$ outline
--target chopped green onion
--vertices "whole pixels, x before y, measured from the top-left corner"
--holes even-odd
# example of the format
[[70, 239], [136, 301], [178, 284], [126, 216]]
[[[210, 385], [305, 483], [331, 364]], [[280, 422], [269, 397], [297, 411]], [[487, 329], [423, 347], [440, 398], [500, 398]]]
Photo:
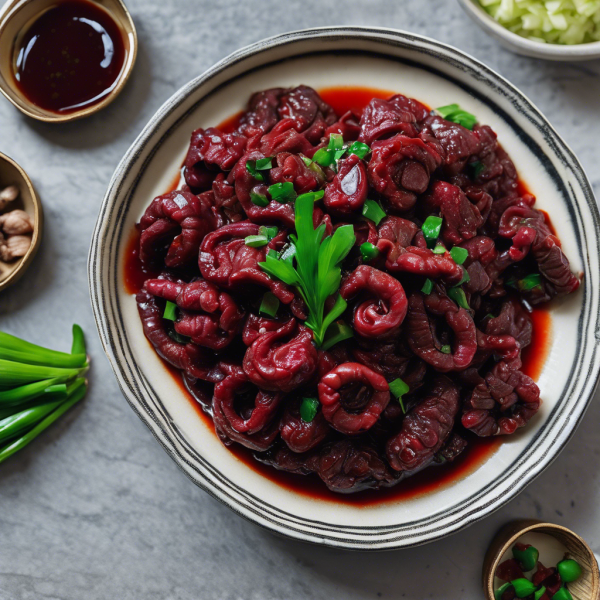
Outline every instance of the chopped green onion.
[[428, 246], [430, 248], [434, 247], [435, 243], [439, 236], [441, 229], [443, 221], [441, 217], [431, 215], [427, 217], [422, 226], [422, 231]]
[[266, 207], [269, 203], [269, 199], [263, 194], [261, 194], [252, 190], [250, 193], [250, 199], [252, 203], [260, 207]]
[[280, 203], [287, 203], [292, 201], [296, 199], [297, 195], [294, 189], [293, 183], [288, 181], [284, 181], [286, 182], [276, 183], [268, 187], [268, 191], [272, 199]]
[[562, 587], [552, 596], [552, 600], [573, 600], [573, 597], [566, 587]]
[[269, 227], [265, 226], [261, 226], [260, 225], [258, 234], [264, 236], [270, 241], [277, 235], [279, 231], [277, 227], [273, 226]]
[[540, 600], [545, 593], [546, 592], [546, 588], [547, 587], [543, 586], [535, 592], [534, 596], [534, 600]]
[[61, 416], [70, 408], [84, 397], [87, 390], [87, 382], [84, 380], [83, 384], [74, 389], [70, 397], [51, 413], [47, 416], [32, 429], [19, 438], [0, 450], [0, 463], [7, 459], [19, 450], [27, 445]]
[[496, 590], [494, 594], [495, 600], [502, 600], [502, 597], [505, 591], [509, 589], [511, 587], [511, 583], [510, 582], [506, 582]]
[[561, 561], [557, 565], [557, 570], [561, 577], [562, 581], [568, 583], [572, 582], [576, 580], [580, 577], [582, 573], [582, 569], [579, 563], [572, 559], [566, 559]]
[[265, 316], [273, 318], [276, 316], [280, 303], [279, 299], [271, 292], [266, 292], [263, 296], [259, 309], [259, 313]]
[[163, 318], [172, 321], [177, 321], [177, 305], [171, 301], [167, 301], [164, 309]]
[[329, 150], [330, 149], [324, 148], [320, 148], [313, 156], [313, 161], [323, 167], [327, 167], [333, 164], [334, 160], [334, 153]]
[[461, 265], [465, 262], [468, 257], [468, 250], [457, 246], [455, 246], [450, 250], [450, 254], [455, 263]]
[[398, 400], [401, 406], [403, 413], [407, 413], [406, 412], [403, 401], [403, 396], [410, 391], [410, 387], [400, 378], [396, 378], [391, 382], [389, 383], [389, 387], [390, 391]]
[[485, 169], [485, 165], [481, 162], [479, 161], [475, 161], [472, 163], [470, 163], [469, 167], [471, 168], [472, 172], [472, 178], [475, 180], [479, 178], [479, 177]]
[[362, 215], [372, 221], [377, 225], [387, 216], [385, 212], [377, 202], [373, 200], [366, 200], [363, 206]]
[[355, 141], [350, 146], [348, 149], [348, 153], [357, 155], [360, 159], [364, 159], [367, 154], [371, 151], [370, 147], [366, 144], [361, 142]]
[[250, 247], [257, 248], [267, 245], [269, 241], [266, 236], [262, 235], [250, 235], [245, 237], [244, 241], [245, 245]]
[[0, 359], [8, 360], [30, 364], [61, 368], [75, 368], [82, 367], [86, 363], [87, 357], [85, 353], [79, 354], [72, 354], [55, 351], [28, 342], [4, 332], [0, 332]]
[[332, 133], [329, 140], [328, 147], [329, 150], [342, 150], [344, 143], [343, 136], [340, 134]]
[[458, 284], [457, 285], [459, 286], [470, 281], [470, 276], [467, 270], [463, 267], [463, 274], [462, 278]]
[[331, 133], [327, 148], [320, 148], [313, 156], [313, 161], [318, 164], [324, 167], [333, 166], [345, 153], [343, 136], [340, 134]]
[[303, 398], [300, 407], [300, 415], [302, 420], [309, 423], [313, 421], [318, 411], [320, 403], [316, 398]]
[[520, 291], [529, 291], [541, 285], [542, 280], [540, 274], [530, 274], [517, 282], [517, 286]]
[[447, 250], [446, 249], [444, 245], [440, 243], [438, 243], [432, 250], [433, 253], [436, 254], [440, 255], [441, 254], [445, 254]]
[[470, 308], [468, 304], [464, 290], [460, 287], [456, 286], [447, 290], [448, 297], [452, 299], [457, 305], [466, 310], [469, 310]]
[[518, 598], [525, 598], [535, 592], [537, 588], [531, 581], [525, 578], [519, 578], [511, 581], [511, 585], [513, 586], [515, 593]]
[[310, 197], [311, 198], [313, 202], [315, 202], [323, 198], [325, 193], [324, 190], [313, 192], [309, 192], [301, 195], [295, 200], [303, 199], [303, 201], [307, 201], [305, 199]]
[[431, 279], [427, 278], [421, 290], [424, 294], [429, 295], [433, 291], [434, 283]]
[[451, 346], [449, 345], [442, 345], [440, 349], [441, 352], [445, 354], [450, 354], [451, 352]]
[[247, 171], [258, 181], [264, 181], [264, 176], [258, 171], [268, 170], [272, 168], [272, 157], [267, 157], [253, 161], [246, 161], [246, 167]]
[[449, 105], [437, 108], [436, 111], [445, 119], [456, 123], [470, 130], [472, 130], [474, 126], [477, 122], [477, 118], [472, 114], [462, 110], [458, 104]]
[[326, 332], [322, 346], [322, 350], [327, 350], [336, 344], [346, 339], [349, 339], [353, 337], [353, 332], [351, 327], [350, 327], [342, 321], [337, 321], [330, 325]]
[[360, 247], [360, 251], [363, 258], [366, 262], [368, 262], [379, 256], [380, 252], [376, 246], [369, 242], [364, 242]]
[[309, 166], [313, 163], [312, 159], [309, 158], [303, 155], [300, 155], [303, 161], [307, 167], [311, 167]]

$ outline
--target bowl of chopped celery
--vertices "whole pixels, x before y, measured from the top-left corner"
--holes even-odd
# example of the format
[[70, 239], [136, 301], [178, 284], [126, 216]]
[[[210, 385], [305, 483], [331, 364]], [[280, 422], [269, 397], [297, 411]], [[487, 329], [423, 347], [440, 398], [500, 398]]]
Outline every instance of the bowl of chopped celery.
[[495, 37], [507, 48], [521, 55], [550, 60], [571, 61], [588, 60], [600, 58], [600, 0], [458, 0], [466, 13], [481, 27]]

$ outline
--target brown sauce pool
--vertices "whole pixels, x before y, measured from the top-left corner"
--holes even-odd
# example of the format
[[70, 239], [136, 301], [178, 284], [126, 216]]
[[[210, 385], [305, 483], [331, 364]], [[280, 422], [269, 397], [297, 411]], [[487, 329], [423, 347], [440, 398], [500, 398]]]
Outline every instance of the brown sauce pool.
[[41, 108], [57, 113], [66, 114], [99, 103], [114, 89], [122, 71], [126, 56], [123, 34], [114, 19], [102, 8], [88, 0], [66, 0], [56, 4], [37, 18], [15, 44], [13, 60], [14, 75], [18, 87], [28, 100]]
[[[427, 469], [403, 481], [395, 487], [377, 490], [368, 490], [346, 495], [330, 492], [316, 475], [304, 476], [283, 472], [258, 462], [253, 456], [251, 451], [237, 444], [229, 447], [230, 451], [249, 468], [269, 480], [299, 495], [317, 500], [360, 506], [368, 506], [411, 499], [439, 491], [464, 478], [478, 469], [498, 450], [502, 443], [502, 437], [478, 438], [474, 436], [469, 438], [469, 447], [451, 463]], [[533, 337], [531, 345], [523, 352], [523, 371], [535, 380], [539, 378], [549, 351], [552, 334], [552, 320], [549, 310], [535, 308], [532, 313], [533, 325]], [[367, 88], [329, 88], [318, 92], [340, 115], [350, 109], [361, 110], [373, 97], [388, 98], [395, 93]], [[126, 246], [124, 265], [124, 282], [126, 291], [131, 294], [138, 293], [146, 279], [156, 276], [142, 266], [138, 256], [139, 233], [134, 229]], [[211, 417], [205, 413], [186, 388], [178, 371], [163, 361], [165, 367], [182, 393], [194, 407], [200, 419], [205, 423], [207, 430], [216, 435]], [[239, 122], [240, 113], [231, 117], [219, 125], [220, 130], [232, 132]], [[178, 174], [165, 192], [175, 190], [180, 179]], [[527, 192], [527, 187], [521, 182], [520, 187], [521, 194]]]

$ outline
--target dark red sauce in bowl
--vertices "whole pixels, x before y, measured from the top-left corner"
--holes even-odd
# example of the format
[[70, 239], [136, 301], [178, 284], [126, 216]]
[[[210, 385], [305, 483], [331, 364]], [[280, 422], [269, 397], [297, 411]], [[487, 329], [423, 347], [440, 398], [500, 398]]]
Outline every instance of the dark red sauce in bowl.
[[69, 114], [99, 103], [115, 89], [122, 73], [126, 58], [126, 48], [121, 29], [109, 13], [98, 5], [87, 0], [67, 0], [57, 4], [39, 16], [16, 42], [13, 52], [14, 73], [17, 86], [28, 100], [42, 109], [61, 114]]
[[[363, 506], [410, 499], [426, 494], [439, 491], [472, 473], [483, 465], [502, 445], [503, 436], [480, 438], [474, 436], [469, 438], [467, 449], [454, 460], [420, 472], [402, 481], [401, 485], [375, 490], [366, 490], [344, 495], [328, 490], [316, 475], [301, 476], [276, 470], [256, 460], [252, 451], [237, 444], [228, 447], [235, 457], [257, 473], [275, 483], [297, 494], [319, 500]], [[532, 341], [522, 356], [523, 363], [522, 371], [535, 380], [539, 378], [550, 348], [552, 324], [550, 313], [547, 309], [534, 308], [531, 313], [533, 328]], [[363, 88], [339, 87], [320, 90], [319, 94], [339, 115], [349, 110], [361, 111], [373, 98], [389, 99], [393, 92]], [[124, 264], [124, 284], [128, 293], [134, 294], [141, 290], [145, 281], [158, 275], [144, 268], [138, 256], [139, 234], [136, 229], [132, 234], [125, 251]], [[165, 362], [165, 366], [184, 395], [192, 404], [209, 431], [215, 432], [211, 416], [205, 412], [184, 385], [179, 371]], [[239, 125], [242, 112], [223, 122], [217, 127], [225, 133], [234, 131]], [[177, 175], [167, 192], [178, 188], [179, 175]], [[519, 194], [528, 193], [526, 185], [519, 181]]]

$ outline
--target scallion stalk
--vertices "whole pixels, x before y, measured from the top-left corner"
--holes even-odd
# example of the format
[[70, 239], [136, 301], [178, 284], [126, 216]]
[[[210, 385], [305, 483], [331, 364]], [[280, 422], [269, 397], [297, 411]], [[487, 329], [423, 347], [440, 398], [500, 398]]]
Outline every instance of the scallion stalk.
[[8, 360], [35, 365], [44, 365], [49, 367], [66, 368], [75, 368], [82, 367], [86, 362], [87, 358], [85, 354], [70, 354], [56, 351], [41, 347], [11, 335], [4, 332], [0, 332], [0, 359]]
[[79, 368], [58, 368], [50, 366], [26, 364], [3, 359], [0, 359], [0, 379], [3, 387], [13, 387], [48, 379], [57, 379], [56, 383], [63, 383], [83, 373], [87, 367]]

